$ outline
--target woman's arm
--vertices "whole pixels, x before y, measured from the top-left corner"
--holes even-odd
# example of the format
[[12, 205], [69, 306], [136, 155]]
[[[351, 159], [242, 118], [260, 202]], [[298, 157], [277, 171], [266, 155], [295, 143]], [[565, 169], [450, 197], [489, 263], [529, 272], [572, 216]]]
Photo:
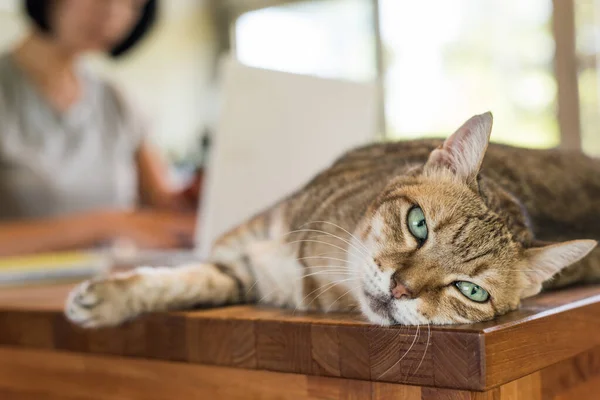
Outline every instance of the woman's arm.
[[58, 218], [52, 218], [40, 220], [9, 222], [0, 224], [0, 256], [16, 255], [39, 252], [91, 247], [109, 238], [110, 223], [113, 219], [106, 212], [98, 212]]
[[195, 216], [191, 214], [184, 214], [171, 212], [119, 211], [98, 211], [76, 215], [38, 220], [0, 223], [0, 257], [32, 253], [91, 248], [101, 244], [107, 244], [119, 238], [126, 238], [141, 248], [188, 248], [192, 246], [195, 229]]

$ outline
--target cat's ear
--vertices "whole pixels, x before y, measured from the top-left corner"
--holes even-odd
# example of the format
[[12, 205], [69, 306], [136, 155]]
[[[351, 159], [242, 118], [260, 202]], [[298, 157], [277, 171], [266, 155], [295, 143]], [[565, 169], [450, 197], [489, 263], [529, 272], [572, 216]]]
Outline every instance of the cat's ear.
[[525, 278], [525, 286], [520, 298], [525, 298], [537, 294], [541, 290], [543, 282], [547, 281], [563, 269], [573, 264], [583, 258], [596, 247], [597, 243], [595, 240], [576, 240], [566, 242], [547, 245], [540, 247], [530, 248], [525, 251], [525, 260], [520, 268]]
[[492, 113], [488, 112], [483, 114], [473, 116], [445, 141], [442, 147], [436, 149], [431, 153], [425, 166], [425, 170], [433, 171], [446, 168], [450, 170], [461, 179], [470, 184], [475, 182], [483, 160], [488, 145], [493, 123]]

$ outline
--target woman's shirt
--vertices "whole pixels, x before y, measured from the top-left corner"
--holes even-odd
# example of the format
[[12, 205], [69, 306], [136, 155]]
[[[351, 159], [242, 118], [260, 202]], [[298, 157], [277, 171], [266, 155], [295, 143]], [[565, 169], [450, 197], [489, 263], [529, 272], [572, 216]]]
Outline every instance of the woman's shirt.
[[81, 73], [82, 91], [81, 98], [64, 113], [57, 112], [42, 96], [35, 86], [14, 62], [10, 54], [0, 55], [0, 220], [14, 220], [57, 216], [97, 209], [117, 208], [122, 209], [134, 207], [137, 200], [138, 186], [135, 156], [143, 134], [143, 127], [138, 115], [112, 86], [100, 79], [85, 73]]

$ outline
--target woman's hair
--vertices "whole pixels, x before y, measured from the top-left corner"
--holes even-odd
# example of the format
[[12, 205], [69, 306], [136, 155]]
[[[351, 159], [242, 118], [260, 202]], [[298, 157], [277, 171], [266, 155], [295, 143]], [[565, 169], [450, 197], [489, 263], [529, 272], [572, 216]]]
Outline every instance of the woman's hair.
[[[158, 0], [148, 0], [145, 5], [137, 22], [129, 33], [122, 41], [109, 51], [109, 54], [114, 57], [118, 57], [124, 54], [134, 47], [149, 31], [153, 25], [157, 16]], [[51, 33], [52, 29], [49, 23], [49, 10], [52, 5], [53, 1], [47, 0], [25, 0], [25, 11], [28, 16], [42, 32]]]

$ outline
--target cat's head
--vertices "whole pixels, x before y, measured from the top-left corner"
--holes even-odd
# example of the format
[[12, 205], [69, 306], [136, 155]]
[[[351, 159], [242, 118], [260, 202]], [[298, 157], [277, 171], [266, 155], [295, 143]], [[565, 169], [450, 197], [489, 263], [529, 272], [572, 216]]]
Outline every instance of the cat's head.
[[580, 240], [527, 249], [514, 238], [502, 217], [487, 207], [479, 191], [478, 175], [489, 140], [492, 124], [492, 114], [488, 113], [472, 117], [430, 155], [425, 165], [391, 182], [370, 208], [357, 234], [351, 250], [361, 276], [361, 288], [358, 294], [363, 312], [373, 322], [383, 324], [445, 324], [483, 321], [517, 308], [521, 299], [539, 293], [543, 282], [589, 253], [597, 243], [591, 240]]

